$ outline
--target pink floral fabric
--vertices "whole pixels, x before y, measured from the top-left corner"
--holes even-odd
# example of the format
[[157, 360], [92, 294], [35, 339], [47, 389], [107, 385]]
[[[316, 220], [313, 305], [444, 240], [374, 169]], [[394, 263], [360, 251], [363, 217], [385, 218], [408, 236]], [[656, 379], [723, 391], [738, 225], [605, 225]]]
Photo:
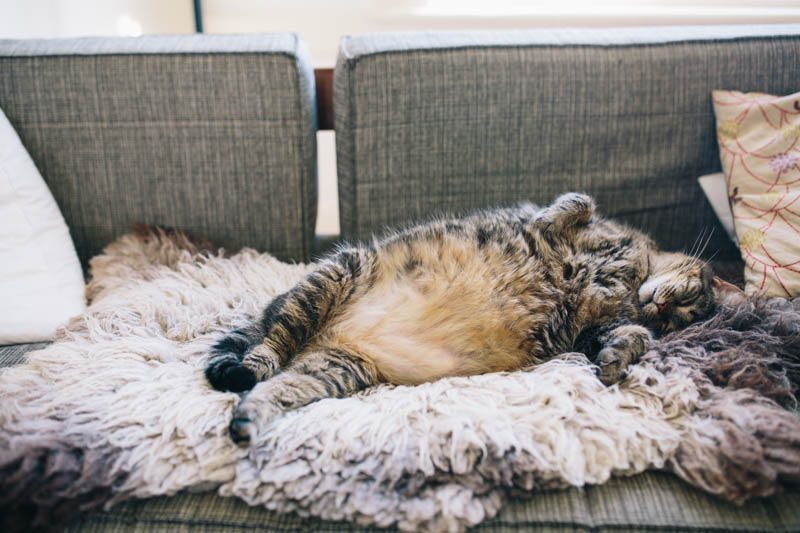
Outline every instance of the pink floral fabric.
[[732, 210], [737, 238], [746, 267], [745, 272], [746, 289], [749, 293], [760, 292], [775, 296], [791, 297], [800, 295], [800, 93], [782, 96], [732, 91], [714, 91], [712, 96], [717, 123], [717, 133], [721, 160]]

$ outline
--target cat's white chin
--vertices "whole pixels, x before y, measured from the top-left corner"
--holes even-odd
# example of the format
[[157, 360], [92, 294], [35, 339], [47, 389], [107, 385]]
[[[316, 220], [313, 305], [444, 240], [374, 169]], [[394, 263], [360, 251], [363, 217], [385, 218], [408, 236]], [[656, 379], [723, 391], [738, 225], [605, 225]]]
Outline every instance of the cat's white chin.
[[669, 275], [665, 274], [663, 275], [648, 278], [641, 286], [637, 293], [640, 305], [647, 306], [652, 301], [657, 290], [661, 285], [670, 279]]

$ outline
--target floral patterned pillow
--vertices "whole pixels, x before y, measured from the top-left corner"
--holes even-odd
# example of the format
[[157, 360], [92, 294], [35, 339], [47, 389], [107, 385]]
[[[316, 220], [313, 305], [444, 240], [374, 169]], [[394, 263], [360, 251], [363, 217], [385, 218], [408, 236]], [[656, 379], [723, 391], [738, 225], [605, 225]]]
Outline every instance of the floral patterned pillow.
[[721, 160], [734, 219], [734, 224], [742, 256], [746, 264], [745, 270], [746, 292], [764, 292], [769, 295], [791, 297], [800, 295], [800, 93], [784, 96], [728, 91], [714, 91], [712, 96], [717, 123], [717, 133]]

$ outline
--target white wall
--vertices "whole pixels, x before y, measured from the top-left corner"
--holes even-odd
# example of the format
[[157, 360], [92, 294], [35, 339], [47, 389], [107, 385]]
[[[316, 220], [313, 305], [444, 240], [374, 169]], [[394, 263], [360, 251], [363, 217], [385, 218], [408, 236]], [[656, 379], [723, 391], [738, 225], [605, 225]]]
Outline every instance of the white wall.
[[[308, 44], [317, 67], [332, 67], [335, 61], [338, 42], [341, 35], [398, 30], [445, 30], [500, 29], [563, 26], [611, 26], [721, 23], [800, 23], [800, 0], [403, 0], [202, 0], [206, 32], [216, 33], [288, 31], [301, 33]], [[0, 38], [56, 37], [90, 35], [119, 35], [193, 32], [194, 27], [192, 0], [0, 0]]]
[[335, 64], [338, 40], [343, 35], [387, 31], [414, 30], [431, 30], [510, 29], [565, 26], [579, 27], [696, 24], [800, 23], [800, 0], [458, 0], [204, 0], [206, 31], [218, 33], [270, 31], [293, 31], [303, 35], [317, 66], [330, 67]]
[[194, 31], [194, 22], [192, 4], [190, 0], [0, 0], [0, 38], [38, 38], [95, 35], [133, 35], [167, 33], [189, 33]]

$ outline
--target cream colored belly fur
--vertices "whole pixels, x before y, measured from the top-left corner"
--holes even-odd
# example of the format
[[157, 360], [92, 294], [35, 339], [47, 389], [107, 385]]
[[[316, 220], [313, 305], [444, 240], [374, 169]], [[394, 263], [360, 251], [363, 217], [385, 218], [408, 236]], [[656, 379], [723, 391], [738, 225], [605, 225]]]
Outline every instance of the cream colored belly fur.
[[438, 257], [435, 271], [421, 269], [417, 276], [394, 277], [380, 281], [348, 308], [324, 335], [334, 346], [345, 347], [373, 363], [382, 379], [396, 384], [415, 384], [455, 375], [467, 375], [519, 368], [527, 355], [520, 350], [525, 324], [515, 324], [514, 316], [525, 316], [508, 298], [500, 298], [487, 273], [487, 265], [480, 261], [458, 262], [449, 265]]

